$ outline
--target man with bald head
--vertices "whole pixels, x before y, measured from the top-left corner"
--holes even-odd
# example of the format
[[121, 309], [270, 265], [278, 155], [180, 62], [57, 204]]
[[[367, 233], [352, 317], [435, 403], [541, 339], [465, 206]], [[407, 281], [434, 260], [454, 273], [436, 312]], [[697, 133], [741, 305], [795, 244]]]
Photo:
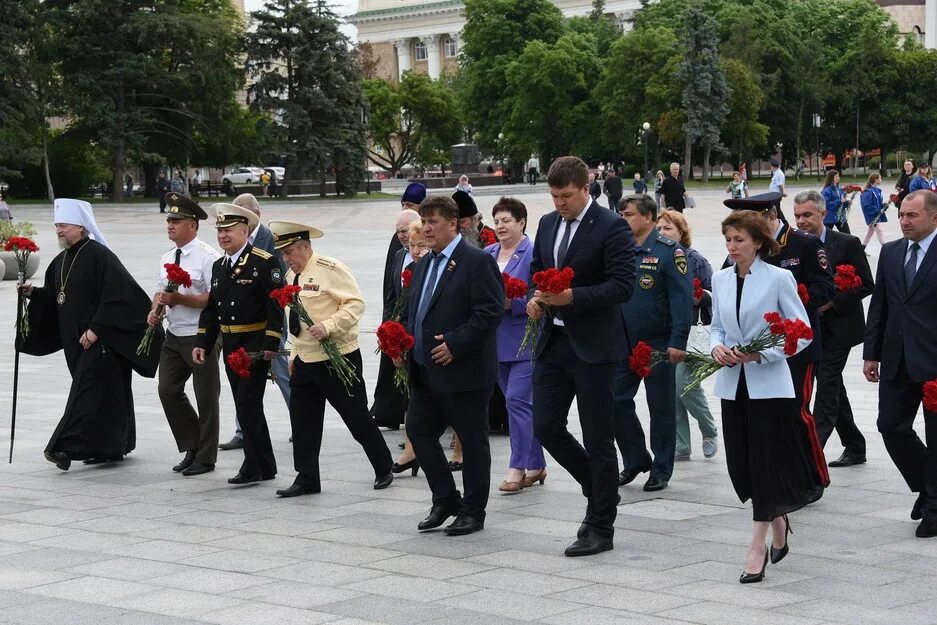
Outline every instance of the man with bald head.
[[[395, 231], [397, 240], [401, 246], [395, 253], [391, 262], [387, 266], [384, 278], [382, 322], [391, 318], [402, 286], [401, 274], [413, 261], [409, 251], [409, 237], [410, 225], [415, 222], [420, 222], [420, 216], [414, 209], [404, 208], [395, 218]], [[402, 423], [407, 407], [407, 396], [394, 383], [395, 367], [390, 359], [382, 353], [380, 361], [379, 372], [374, 393], [374, 402], [369, 412], [378, 426], [397, 430]]]

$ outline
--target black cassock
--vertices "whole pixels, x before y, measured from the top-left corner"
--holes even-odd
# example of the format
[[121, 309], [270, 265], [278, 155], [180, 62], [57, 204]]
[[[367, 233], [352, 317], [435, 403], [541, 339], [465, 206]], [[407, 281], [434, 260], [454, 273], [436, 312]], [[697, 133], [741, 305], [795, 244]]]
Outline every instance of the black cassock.
[[[46, 452], [65, 452], [72, 461], [92, 458], [119, 459], [135, 448], [135, 423], [131, 381], [131, 370], [145, 377], [155, 377], [164, 334], [159, 325], [148, 355], [137, 356], [136, 349], [147, 327], [146, 320], [152, 301], [111, 251], [95, 241], [85, 239], [55, 257], [46, 271], [44, 286], [34, 288], [29, 304], [30, 331], [27, 337], [18, 339], [21, 352], [36, 356], [43, 356], [63, 349], [72, 380], [65, 411], [46, 448]], [[87, 351], [79, 343], [80, 336], [89, 328], [99, 337]], [[61, 288], [64, 276], [65, 280], [64, 299]]]

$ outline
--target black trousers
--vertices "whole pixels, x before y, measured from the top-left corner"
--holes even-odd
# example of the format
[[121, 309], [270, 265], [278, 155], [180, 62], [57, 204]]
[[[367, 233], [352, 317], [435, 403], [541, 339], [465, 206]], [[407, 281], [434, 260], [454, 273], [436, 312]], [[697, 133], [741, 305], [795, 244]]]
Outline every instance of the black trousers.
[[[263, 402], [270, 362], [262, 359], [253, 360], [248, 378], [241, 378], [225, 365], [225, 369], [233, 394], [237, 418], [242, 430], [244, 442], [244, 460], [239, 471], [242, 475], [272, 478], [277, 474], [277, 468], [263, 406]], [[240, 347], [244, 347], [248, 351], [260, 351], [265, 335], [261, 332], [258, 337], [250, 337], [244, 334], [231, 334], [223, 335], [222, 343], [225, 358]]]
[[[543, 446], [580, 484], [584, 496], [589, 500], [584, 521], [589, 529], [601, 535], [611, 537], [614, 532], [613, 524], [617, 513], [617, 486], [618, 464], [614, 440], [612, 387], [617, 363], [584, 363], [572, 349], [565, 331], [555, 327], [543, 352], [534, 364], [533, 379], [533, 399], [534, 433]], [[568, 413], [575, 396], [577, 402], [583, 435], [583, 445], [568, 431]]]
[[295, 483], [312, 488], [320, 488], [319, 454], [321, 446], [326, 400], [336, 410], [355, 440], [362, 446], [378, 478], [390, 473], [393, 462], [390, 452], [377, 426], [368, 413], [366, 390], [362, 375], [362, 362], [360, 350], [356, 350], [345, 355], [356, 371], [356, 381], [350, 392], [325, 362], [305, 363], [297, 357], [294, 361], [294, 367], [291, 381], [290, 418], [293, 436], [294, 466], [297, 473]]
[[843, 373], [851, 348], [843, 346], [830, 338], [828, 332], [824, 332], [822, 336], [823, 350], [823, 358], [817, 370], [817, 388], [814, 412], [817, 432], [821, 445], [825, 445], [835, 428], [846, 452], [862, 456], [866, 456], [866, 440], [856, 425], [850, 403], [843, 382]]
[[882, 379], [879, 383], [879, 413], [877, 426], [889, 454], [911, 491], [926, 494], [921, 516], [937, 520], [937, 414], [923, 409], [926, 446], [912, 427], [922, 400], [922, 382], [911, 379], [902, 360], [895, 378], [890, 380]]
[[618, 364], [615, 376], [613, 395], [615, 438], [623, 459], [623, 466], [627, 469], [650, 469], [652, 476], [666, 481], [670, 480], [673, 472], [676, 441], [676, 386], [674, 365], [668, 362], [660, 363], [653, 368], [651, 375], [643, 380], [650, 416], [650, 446], [653, 453], [653, 462], [646, 445], [644, 431], [636, 413], [635, 396], [642, 381], [631, 369], [629, 362], [625, 360]]
[[[417, 459], [425, 474], [432, 493], [434, 505], [450, 506], [459, 505], [459, 514], [466, 515], [484, 521], [489, 494], [491, 457], [488, 436], [488, 419], [487, 410], [493, 387], [464, 392], [450, 392], [432, 389], [427, 385], [423, 368], [414, 363], [410, 372], [410, 400], [406, 423], [406, 431]], [[460, 505], [460, 495], [448, 465], [448, 461], [439, 441], [447, 426], [451, 425], [461, 442], [463, 453], [463, 484], [465, 492]]]

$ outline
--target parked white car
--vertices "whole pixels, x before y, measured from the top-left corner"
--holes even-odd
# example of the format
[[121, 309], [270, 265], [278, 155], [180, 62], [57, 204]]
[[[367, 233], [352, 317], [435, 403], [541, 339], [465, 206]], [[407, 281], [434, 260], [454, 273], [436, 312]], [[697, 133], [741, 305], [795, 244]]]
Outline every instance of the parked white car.
[[239, 167], [224, 175], [222, 179], [222, 184], [227, 185], [259, 184], [261, 176], [264, 170], [258, 167]]

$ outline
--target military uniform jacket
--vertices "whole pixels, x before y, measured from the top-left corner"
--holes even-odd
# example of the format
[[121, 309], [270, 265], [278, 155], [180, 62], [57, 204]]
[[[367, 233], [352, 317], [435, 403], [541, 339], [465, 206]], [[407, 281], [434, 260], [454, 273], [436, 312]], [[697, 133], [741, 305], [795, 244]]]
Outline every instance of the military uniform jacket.
[[662, 234], [655, 227], [643, 244], [635, 247], [636, 286], [630, 299], [621, 305], [629, 346], [633, 347], [638, 341], [644, 341], [658, 348], [671, 347], [685, 351], [690, 328], [693, 305], [692, 272], [689, 267], [687, 254], [677, 243]]
[[269, 297], [270, 292], [283, 286], [283, 273], [278, 261], [269, 253], [247, 244], [231, 271], [225, 269], [225, 257], [220, 258], [213, 264], [208, 303], [200, 316], [197, 346], [208, 350], [215, 344], [219, 333], [239, 337], [237, 343], [250, 349], [276, 351], [282, 338], [283, 312], [276, 301]]

